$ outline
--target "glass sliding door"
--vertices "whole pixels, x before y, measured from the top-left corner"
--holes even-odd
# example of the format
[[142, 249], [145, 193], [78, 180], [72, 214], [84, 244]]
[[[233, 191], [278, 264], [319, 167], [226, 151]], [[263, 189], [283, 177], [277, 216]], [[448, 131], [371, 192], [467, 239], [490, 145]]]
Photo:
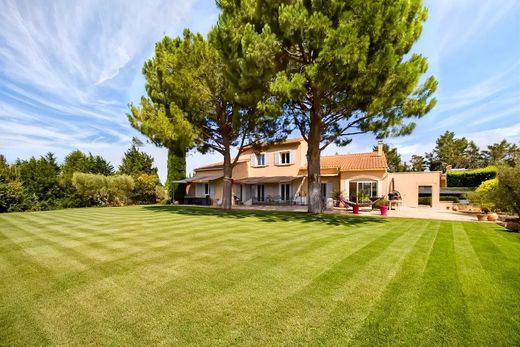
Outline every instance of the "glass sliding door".
[[351, 181], [349, 184], [349, 200], [356, 202], [366, 202], [370, 200], [370, 198], [374, 198], [378, 196], [377, 185], [377, 181], [370, 181]]

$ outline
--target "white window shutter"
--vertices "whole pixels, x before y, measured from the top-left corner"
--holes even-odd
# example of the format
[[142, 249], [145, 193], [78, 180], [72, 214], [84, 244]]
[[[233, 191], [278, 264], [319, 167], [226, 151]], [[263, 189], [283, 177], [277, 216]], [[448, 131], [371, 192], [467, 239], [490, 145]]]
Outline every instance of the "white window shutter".
[[268, 155], [267, 153], [263, 153], [264, 159], [264, 165], [266, 166], [270, 165], [268, 163]]
[[290, 152], [290, 164], [294, 164], [295, 162], [295, 152], [296, 151], [292, 150]]
[[256, 164], [257, 161], [256, 154], [252, 153], [254, 154], [251, 154], [251, 166], [257, 166], [257, 162]]
[[276, 152], [275, 154], [274, 152], [275, 158], [275, 165], [279, 165], [280, 163], [280, 152]]

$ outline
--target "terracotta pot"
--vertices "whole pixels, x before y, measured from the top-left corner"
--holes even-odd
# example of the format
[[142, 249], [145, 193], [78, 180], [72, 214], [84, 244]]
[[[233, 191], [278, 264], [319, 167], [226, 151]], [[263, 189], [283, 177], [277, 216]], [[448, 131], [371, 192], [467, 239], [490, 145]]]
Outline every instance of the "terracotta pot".
[[498, 216], [497, 213], [492, 212], [488, 214], [487, 215], [487, 220], [490, 221], [494, 222], [498, 220]]
[[487, 215], [485, 214], [478, 214], [476, 215], [478, 220], [479, 221], [487, 221]]
[[339, 200], [338, 207], [342, 208], [346, 207], [345, 206], [344, 202], [340, 201]]

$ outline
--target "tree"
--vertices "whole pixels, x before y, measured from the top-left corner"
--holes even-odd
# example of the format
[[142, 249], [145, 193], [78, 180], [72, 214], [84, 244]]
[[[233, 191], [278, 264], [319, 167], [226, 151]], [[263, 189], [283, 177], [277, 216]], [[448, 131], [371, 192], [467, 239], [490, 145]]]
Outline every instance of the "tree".
[[520, 153], [520, 148], [514, 144], [508, 142], [507, 140], [503, 139], [501, 142], [492, 144], [487, 146], [487, 150], [482, 150], [482, 155], [487, 165], [497, 165], [503, 163], [513, 166], [514, 165], [516, 156]]
[[436, 140], [436, 146], [432, 152], [426, 154], [430, 171], [445, 171], [447, 166], [449, 165], [453, 168], [477, 168], [482, 166], [482, 160], [478, 146], [472, 141], [468, 141], [465, 137], [459, 138], [455, 138], [455, 132], [447, 131]]
[[[166, 69], [159, 74], [166, 76], [163, 86], [170, 98], [171, 106], [190, 123], [196, 136], [194, 142], [198, 150], [203, 153], [214, 151], [222, 154], [224, 160], [223, 167], [224, 179], [222, 201], [222, 208], [231, 208], [232, 196], [232, 171], [241, 153], [245, 150], [246, 146], [255, 146], [266, 140], [272, 140], [278, 133], [277, 119], [268, 112], [260, 113], [257, 109], [258, 100], [252, 98], [258, 93], [250, 92], [246, 97], [239, 88], [226, 78], [227, 68], [217, 48], [217, 42], [208, 42], [199, 34], [194, 34], [185, 29], [183, 38], [173, 38], [165, 37], [159, 44], [165, 47], [162, 66]], [[232, 159], [231, 150], [234, 146], [237, 150], [237, 154]], [[211, 35], [216, 36], [219, 29], [215, 29]]]
[[124, 154], [121, 165], [119, 167], [119, 173], [129, 175], [135, 177], [139, 176], [140, 174], [157, 175], [157, 168], [153, 167], [153, 157], [146, 153], [142, 152], [137, 148], [135, 142]]
[[512, 167], [508, 165], [500, 165], [497, 172], [498, 182], [497, 186], [490, 193], [490, 200], [500, 209], [504, 211], [512, 212], [520, 216], [520, 165], [517, 164], [516, 166]]
[[417, 172], [421, 172], [425, 170], [426, 163], [426, 159], [422, 156], [418, 155], [412, 155], [410, 162], [410, 167], [411, 171]]
[[[406, 171], [406, 163], [401, 162], [401, 157], [399, 153], [398, 152], [396, 147], [390, 148], [390, 147], [387, 143], [383, 144], [383, 151], [385, 155], [388, 166], [388, 171], [391, 172], [399, 172]], [[373, 151], [377, 151], [377, 146], [373, 146]]]
[[280, 2], [274, 0], [254, 1], [232, 0], [219, 0], [218, 4], [222, 10], [219, 20], [219, 25], [235, 28], [228, 38], [230, 42], [236, 42], [239, 47], [234, 53], [243, 60], [241, 66], [246, 77], [250, 71], [276, 72], [269, 86], [272, 96], [268, 101], [283, 102], [285, 112], [308, 143], [307, 162], [309, 213], [318, 213], [322, 211], [322, 202], [320, 192], [320, 152], [331, 144], [346, 145], [351, 142], [353, 135], [371, 132], [380, 138], [410, 134], [415, 124], [407, 121], [415, 117], [423, 117], [434, 105], [436, 100], [430, 99], [438, 84], [432, 76], [418, 87], [419, 80], [428, 68], [426, 58], [417, 54], [409, 54], [413, 44], [419, 37], [427, 12], [420, 0], [403, 0], [390, 2], [357, 0], [351, 1], [309, 1], [297, 0]]
[[19, 181], [23, 184], [24, 190], [30, 200], [34, 201], [36, 209], [46, 209], [56, 205], [57, 201], [62, 197], [63, 193], [58, 181], [58, 177], [60, 170], [53, 153], [49, 153], [37, 159], [33, 157], [28, 160], [17, 160], [15, 164]]
[[184, 196], [184, 186], [173, 182], [184, 179], [186, 175], [186, 152], [193, 146], [194, 138], [194, 133], [191, 125], [175, 102], [172, 93], [181, 93], [184, 99], [197, 97], [198, 90], [191, 90], [186, 86], [172, 83], [172, 77], [174, 71], [171, 66], [168, 66], [172, 48], [172, 39], [166, 38], [155, 44], [155, 56], [145, 62], [142, 71], [146, 81], [145, 87], [148, 97], [142, 97], [139, 106], [130, 103], [130, 112], [127, 116], [131, 126], [149, 138], [151, 142], [158, 146], [168, 148], [168, 158], [167, 167], [168, 171], [166, 185], [170, 194], [174, 200], [182, 201]]

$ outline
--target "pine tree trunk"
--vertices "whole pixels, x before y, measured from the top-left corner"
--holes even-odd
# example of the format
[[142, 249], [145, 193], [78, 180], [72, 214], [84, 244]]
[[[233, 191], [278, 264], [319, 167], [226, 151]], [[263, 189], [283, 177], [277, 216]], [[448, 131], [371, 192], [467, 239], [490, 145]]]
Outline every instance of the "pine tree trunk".
[[320, 165], [320, 157], [321, 127], [321, 119], [314, 109], [311, 118], [310, 130], [308, 138], [307, 163], [308, 183], [308, 213], [315, 214], [321, 213], [323, 209], [321, 194]]
[[178, 183], [173, 183], [173, 181], [180, 180], [186, 178], [186, 150], [182, 149], [168, 149], [168, 153], [167, 168], [168, 172], [166, 185], [172, 202], [175, 201], [183, 202], [185, 194], [186, 185]]
[[227, 145], [224, 155], [223, 174], [224, 174], [223, 181], [222, 209], [231, 209], [232, 203], [232, 170], [230, 149]]

